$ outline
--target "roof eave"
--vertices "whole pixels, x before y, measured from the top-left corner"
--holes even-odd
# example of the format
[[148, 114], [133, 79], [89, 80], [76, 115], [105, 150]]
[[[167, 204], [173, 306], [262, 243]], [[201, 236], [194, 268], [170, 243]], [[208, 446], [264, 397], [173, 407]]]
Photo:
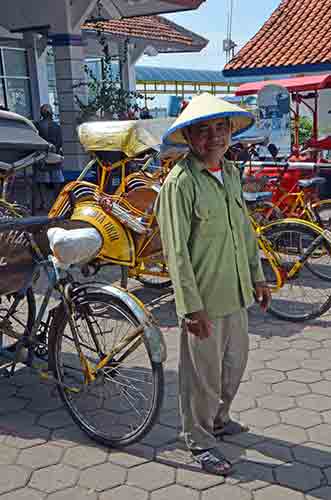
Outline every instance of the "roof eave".
[[279, 75], [315, 72], [319, 72], [324, 71], [329, 72], [331, 69], [331, 62], [329, 63], [308, 64], [289, 66], [275, 66], [267, 67], [251, 68], [229, 69], [224, 68], [223, 72], [224, 76], [228, 78], [243, 77], [258, 77], [272, 75]]

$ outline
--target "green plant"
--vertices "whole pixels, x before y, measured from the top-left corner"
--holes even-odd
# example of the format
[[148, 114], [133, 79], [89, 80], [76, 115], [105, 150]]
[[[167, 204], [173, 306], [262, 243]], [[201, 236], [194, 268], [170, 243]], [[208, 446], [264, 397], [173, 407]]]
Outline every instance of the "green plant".
[[[137, 112], [145, 106], [145, 96], [139, 92], [129, 91], [123, 88], [120, 76], [120, 71], [116, 71], [114, 67], [115, 61], [119, 63], [119, 67], [126, 62], [128, 49], [127, 40], [124, 44], [124, 49], [119, 59], [111, 56], [106, 37], [102, 29], [102, 23], [95, 19], [97, 39], [101, 47], [103, 56], [101, 60], [101, 79], [97, 78], [89, 67], [85, 65], [84, 69], [86, 76], [86, 82], [79, 82], [74, 88], [87, 87], [88, 91], [88, 99], [87, 104], [80, 96], [76, 95], [75, 99], [80, 111], [79, 112], [78, 121], [81, 122], [99, 119], [115, 120], [113, 119], [130, 119], [134, 117]], [[144, 99], [144, 105], [140, 107], [139, 102]], [[147, 99], [152, 100], [149, 96]]]
[[[308, 117], [302, 115], [299, 119], [299, 143], [300, 145], [304, 145], [310, 138], [312, 134], [313, 126], [312, 120]], [[294, 143], [294, 128], [292, 125], [292, 143]]]

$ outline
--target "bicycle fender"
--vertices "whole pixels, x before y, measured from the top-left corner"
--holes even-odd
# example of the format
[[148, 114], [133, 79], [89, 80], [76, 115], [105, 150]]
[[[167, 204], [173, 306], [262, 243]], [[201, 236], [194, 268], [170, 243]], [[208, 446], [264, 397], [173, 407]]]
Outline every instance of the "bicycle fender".
[[82, 290], [87, 288], [106, 293], [123, 302], [136, 318], [144, 327], [144, 342], [153, 362], [158, 363], [162, 363], [166, 361], [167, 357], [167, 349], [163, 334], [152, 314], [148, 311], [140, 300], [132, 294], [118, 287], [102, 283], [95, 282], [93, 283], [85, 283], [74, 288], [73, 293], [74, 295], [79, 294]]

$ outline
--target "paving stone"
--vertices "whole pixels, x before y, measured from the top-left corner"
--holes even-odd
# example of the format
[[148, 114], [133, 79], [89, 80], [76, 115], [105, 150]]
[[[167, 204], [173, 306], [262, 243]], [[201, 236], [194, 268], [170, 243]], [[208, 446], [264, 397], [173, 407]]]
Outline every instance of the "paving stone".
[[161, 425], [165, 425], [166, 426], [175, 428], [178, 431], [181, 426], [181, 419], [179, 415], [177, 410], [172, 410], [174, 411], [166, 412], [162, 412], [159, 421]]
[[248, 447], [253, 446], [258, 443], [264, 440], [265, 439], [261, 432], [254, 432], [254, 429], [251, 427], [249, 432], [241, 433], [236, 435], [230, 436], [224, 436], [223, 439], [224, 441], [244, 447]]
[[191, 454], [184, 443], [178, 441], [178, 442], [162, 447], [156, 450], [156, 461], [173, 467], [179, 467], [177, 466], [192, 464], [193, 458]]
[[172, 485], [154, 492], [151, 495], [151, 500], [169, 500], [170, 497], [173, 500], [199, 500], [199, 493], [193, 490], [176, 484], [177, 485]]
[[280, 419], [277, 413], [270, 410], [265, 409], [261, 408], [255, 408], [241, 413], [241, 417], [244, 422], [249, 425], [254, 425], [259, 428], [264, 429], [280, 422]]
[[285, 424], [280, 424], [267, 429], [264, 432], [265, 437], [279, 441], [278, 444], [284, 444], [288, 446], [292, 446], [296, 444], [302, 444], [308, 440], [306, 432], [302, 429], [298, 427], [292, 426]]
[[127, 453], [123, 451], [117, 450], [112, 450], [109, 455], [108, 459], [110, 462], [123, 467], [128, 468], [129, 468], [145, 463], [151, 459], [142, 456], [138, 456], [131, 453]]
[[1, 500], [44, 500], [45, 496], [44, 493], [33, 490], [29, 488], [23, 488], [25, 489], [16, 490], [5, 494], [1, 496]]
[[322, 473], [318, 468], [299, 463], [288, 463], [283, 465], [276, 468], [275, 471], [276, 480], [282, 485], [291, 488], [304, 492], [320, 487], [322, 483], [323, 477]]
[[155, 452], [154, 448], [150, 447], [151, 446], [144, 445], [140, 442], [129, 446], [125, 448], [125, 451], [130, 454], [134, 455], [140, 458], [144, 458], [149, 461], [153, 460], [155, 456]]
[[36, 469], [56, 464], [60, 462], [63, 453], [61, 449], [53, 445], [47, 443], [42, 445], [35, 446], [31, 448], [23, 450], [18, 457], [17, 464], [23, 465], [32, 469]]
[[319, 341], [329, 340], [330, 338], [329, 332], [326, 330], [329, 330], [324, 328], [326, 327], [318, 327], [308, 326], [310, 327], [306, 327], [300, 335], [302, 337]]
[[99, 492], [119, 486], [123, 484], [125, 480], [126, 476], [126, 470], [123, 468], [109, 463], [106, 463], [98, 465], [85, 469], [81, 475], [79, 481], [79, 485], [87, 489], [91, 489], [93, 491]]
[[47, 493], [51, 493], [65, 488], [69, 488], [75, 485], [78, 479], [78, 471], [71, 467], [62, 464], [58, 464], [41, 469], [33, 472], [29, 485], [31, 487], [43, 491]]
[[246, 491], [241, 488], [237, 486], [233, 485], [224, 484], [219, 486], [214, 487], [202, 493], [202, 500], [233, 500], [252, 500], [252, 494], [248, 491]]
[[42, 415], [38, 421], [39, 425], [46, 427], [51, 430], [65, 427], [72, 424], [72, 419], [70, 415], [67, 410], [61, 409], [62, 410], [52, 411]]
[[301, 492], [297, 492], [278, 485], [272, 485], [257, 491], [254, 494], [254, 500], [304, 500], [304, 496]]
[[[251, 353], [249, 355], [248, 361], [246, 367], [246, 372], [252, 373], [251, 372], [253, 371], [263, 369], [265, 368], [265, 362], [263, 361], [255, 360], [250, 358]], [[260, 351], [255, 351], [258, 352]]]
[[310, 370], [301, 369], [297, 369], [289, 372], [287, 374], [288, 379], [294, 381], [305, 383], [308, 383], [306, 384], [317, 382], [321, 380], [322, 376], [319, 372]]
[[267, 384], [271, 384], [275, 383], [280, 382], [286, 379], [286, 376], [281, 372], [277, 370], [267, 369], [262, 370], [254, 371], [251, 376], [253, 382], [256, 380]]
[[282, 394], [293, 397], [305, 394], [310, 392], [309, 389], [306, 384], [301, 383], [292, 381], [285, 381], [273, 385], [272, 390], [276, 393]]
[[267, 409], [279, 411], [286, 410], [293, 408], [296, 404], [294, 398], [284, 396], [280, 396], [276, 394], [266, 396], [257, 399], [257, 404], [261, 407]]
[[147, 490], [152, 491], [166, 486], [171, 484], [175, 482], [175, 469], [159, 463], [151, 462], [149, 463], [140, 465], [129, 470], [128, 473], [127, 484], [133, 486]]
[[324, 423], [328, 423], [331, 424], [331, 411], [326, 411], [328, 412], [321, 412], [321, 415]]
[[313, 351], [312, 351], [311, 355], [313, 359], [324, 359], [329, 360], [331, 357], [331, 348], [320, 348], [322, 349], [317, 349]]
[[81, 488], [77, 487], [73, 488], [71, 488], [60, 491], [52, 494], [47, 497], [47, 500], [97, 500], [97, 496], [96, 493], [95, 493], [90, 490], [85, 490]]
[[1, 403], [0, 414], [6, 414], [22, 410], [28, 405], [29, 401], [25, 399], [19, 398], [16, 396], [12, 396], [5, 398], [1, 398]]
[[80, 469], [84, 469], [91, 466], [103, 463], [107, 460], [108, 452], [104, 449], [100, 447], [92, 446], [77, 446], [67, 450], [64, 455], [63, 462], [67, 464]]
[[311, 389], [313, 393], [321, 394], [327, 396], [331, 396], [331, 385], [329, 381], [321, 381], [316, 383], [310, 384]]
[[323, 340], [322, 343], [322, 348], [327, 349], [331, 349], [331, 339], [327, 339], [329, 340]]
[[311, 441], [320, 443], [329, 446], [331, 446], [331, 425], [329, 424], [321, 424], [307, 431]]
[[301, 363], [300, 363], [302, 367], [309, 370], [324, 371], [331, 369], [331, 358], [330, 360], [326, 359], [308, 359], [301, 361]]
[[263, 349], [270, 350], [274, 352], [280, 351], [287, 350], [291, 348], [291, 343], [286, 340], [279, 338], [272, 338], [272, 340], [268, 340], [261, 342], [260, 346], [262, 350]]
[[279, 355], [278, 353], [274, 353], [268, 350], [263, 350], [263, 348], [261, 348], [253, 352], [249, 353], [249, 359], [253, 361], [262, 362], [270, 361], [277, 358]]
[[269, 386], [265, 384], [261, 383], [254, 381], [256, 382], [245, 382], [240, 385], [238, 393], [238, 396], [244, 395], [245, 396], [251, 396], [255, 398], [263, 396], [271, 392], [271, 390]]
[[327, 370], [329, 371], [324, 371], [322, 374], [324, 379], [331, 381], [331, 370]]
[[256, 407], [256, 403], [254, 399], [251, 397], [242, 395], [237, 395], [235, 398], [231, 407], [231, 410], [239, 412], [251, 409]]
[[292, 448], [292, 452], [297, 462], [301, 462], [309, 465], [321, 467], [331, 467], [331, 448], [319, 443], [309, 442], [303, 445], [299, 445]]
[[177, 430], [163, 425], [155, 425], [152, 429], [142, 441], [142, 443], [153, 447], [161, 447], [162, 445], [176, 441], [177, 437]]
[[331, 485], [331, 467], [330, 467], [326, 469], [324, 469], [324, 473], [327, 479], [328, 485]]
[[140, 489], [139, 489], [125, 485], [123, 485], [110, 490], [105, 492], [100, 495], [99, 499], [102, 500], [115, 500], [113, 499], [120, 500], [148, 500], [148, 493]]
[[30, 472], [24, 468], [20, 466], [14, 465], [0, 465], [0, 494], [6, 493], [23, 487], [27, 484], [30, 476]]
[[306, 500], [315, 500], [319, 499], [324, 500], [330, 500], [331, 498], [331, 487], [321, 487], [323, 488], [316, 489], [310, 492], [310, 494], [306, 496]]
[[288, 349], [288, 350], [281, 352], [281, 356], [283, 359], [294, 360], [301, 362], [305, 360], [310, 358], [310, 353], [306, 351], [293, 349]]
[[275, 443], [269, 440], [258, 443], [254, 446], [246, 450], [246, 459], [251, 461], [256, 462], [267, 465], [275, 466], [292, 460], [292, 456], [290, 448]]
[[76, 446], [82, 444], [92, 445], [93, 441], [89, 438], [87, 434], [82, 431], [77, 425], [72, 425], [60, 429], [56, 429], [51, 435], [52, 443], [58, 446], [65, 448]]
[[312, 410], [305, 409], [301, 408], [294, 408], [281, 413], [281, 421], [288, 424], [300, 427], [307, 429], [315, 425], [318, 425], [322, 423], [322, 419], [320, 414]]
[[207, 474], [199, 470], [195, 471], [184, 469], [178, 469], [177, 474], [177, 483], [187, 487], [192, 488], [196, 490], [204, 490], [212, 487], [219, 484], [223, 484], [225, 481], [224, 477], [208, 474]]
[[256, 463], [248, 461], [242, 461], [235, 465], [234, 470], [231, 476], [231, 479], [238, 480], [240, 481], [240, 486], [246, 489], [253, 491], [273, 483], [274, 481], [271, 467]]
[[0, 444], [0, 465], [8, 465], [13, 464], [16, 460], [18, 454], [18, 450], [14, 448], [7, 446], [3, 444]]
[[299, 362], [297, 360], [290, 358], [282, 358], [284, 357], [277, 359], [268, 362], [267, 361], [266, 366], [271, 369], [276, 370], [287, 372], [291, 370], [295, 370], [299, 368], [300, 366]]
[[315, 350], [320, 348], [321, 346], [319, 342], [317, 341], [305, 339], [300, 339], [302, 340], [295, 340], [291, 342], [291, 347], [295, 349], [311, 351], [315, 349]]
[[322, 411], [331, 410], [331, 397], [327, 397], [322, 395], [312, 394], [311, 394], [296, 398], [298, 406], [305, 408], [314, 410], [318, 411]]

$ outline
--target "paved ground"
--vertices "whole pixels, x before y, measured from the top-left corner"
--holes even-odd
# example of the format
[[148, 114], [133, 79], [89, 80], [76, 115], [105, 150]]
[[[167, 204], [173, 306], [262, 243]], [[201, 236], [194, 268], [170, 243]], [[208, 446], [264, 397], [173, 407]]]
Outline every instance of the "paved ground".
[[330, 316], [304, 325], [278, 321], [253, 309], [250, 314], [250, 354], [248, 366], [233, 408], [233, 414], [250, 425], [250, 432], [221, 443], [221, 447], [228, 458], [235, 462], [234, 474], [225, 481], [221, 478], [201, 473], [177, 438], [179, 427], [177, 408], [177, 374], [178, 332], [171, 293], [162, 294], [137, 288], [136, 293], [147, 303], [159, 320], [167, 340], [168, 358], [165, 368], [166, 384], [165, 399], [159, 423], [141, 443], [123, 451], [110, 450], [97, 445], [84, 436], [72, 422], [53, 389], [40, 383], [24, 368], [12, 380], [0, 379], [0, 393], [2, 400], [0, 411], [0, 500], [168, 500], [282, 500], [289, 499], [296, 500], [331, 499], [331, 351]]

